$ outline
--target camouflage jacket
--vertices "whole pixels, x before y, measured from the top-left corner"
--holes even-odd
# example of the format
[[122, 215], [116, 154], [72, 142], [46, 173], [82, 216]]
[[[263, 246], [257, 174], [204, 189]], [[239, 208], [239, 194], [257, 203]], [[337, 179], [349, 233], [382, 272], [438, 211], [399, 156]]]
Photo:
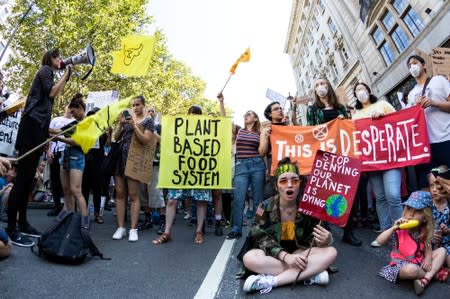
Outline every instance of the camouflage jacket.
[[[259, 205], [255, 218], [255, 223], [251, 230], [251, 234], [257, 246], [267, 254], [276, 258], [281, 250], [284, 250], [280, 244], [281, 238], [281, 226], [279, 204], [279, 195], [275, 196], [265, 200]], [[312, 234], [314, 226], [318, 224], [319, 221], [313, 218], [297, 212], [295, 222], [295, 241], [297, 248], [308, 248], [313, 238]]]

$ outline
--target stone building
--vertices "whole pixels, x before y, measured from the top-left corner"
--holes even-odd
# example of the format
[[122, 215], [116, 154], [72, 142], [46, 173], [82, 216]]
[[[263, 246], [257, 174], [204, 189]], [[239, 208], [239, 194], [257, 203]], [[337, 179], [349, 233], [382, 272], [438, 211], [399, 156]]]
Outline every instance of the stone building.
[[284, 51], [289, 54], [296, 81], [298, 95], [303, 96], [310, 94], [313, 89], [314, 78], [325, 75], [336, 89], [343, 103], [354, 99], [352, 89], [356, 82], [363, 81], [370, 85], [374, 94], [391, 102], [395, 107], [400, 108], [398, 93], [415, 83], [406, 66], [406, 59], [418, 49], [429, 54], [434, 47], [450, 47], [450, 2], [445, 0], [348, 0], [344, 1], [324, 0], [293, 0], [291, 15]]

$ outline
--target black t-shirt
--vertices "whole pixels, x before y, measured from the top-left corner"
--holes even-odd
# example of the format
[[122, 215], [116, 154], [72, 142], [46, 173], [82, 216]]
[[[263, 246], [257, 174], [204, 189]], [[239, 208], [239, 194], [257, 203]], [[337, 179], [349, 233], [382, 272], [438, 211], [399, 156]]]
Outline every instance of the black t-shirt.
[[54, 99], [49, 96], [51, 90], [54, 85], [54, 77], [53, 72], [50, 66], [44, 64], [40, 69], [35, 76], [32, 83], [27, 99], [24, 111], [24, 116], [28, 116], [32, 118], [38, 122], [43, 129], [47, 130], [50, 123], [51, 117], [52, 108]]
[[322, 109], [324, 117], [324, 121], [327, 122], [328, 122], [338, 117], [339, 113], [336, 109]]

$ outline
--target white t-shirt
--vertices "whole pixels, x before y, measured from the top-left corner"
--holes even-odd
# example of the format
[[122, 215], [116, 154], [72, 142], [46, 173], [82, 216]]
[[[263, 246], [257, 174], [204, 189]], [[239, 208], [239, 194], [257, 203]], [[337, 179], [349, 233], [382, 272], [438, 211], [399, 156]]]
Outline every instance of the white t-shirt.
[[[59, 116], [52, 119], [49, 126], [50, 129], [60, 129], [74, 120], [73, 118], [67, 118], [63, 116]], [[51, 144], [51, 149], [53, 153], [60, 152], [64, 151], [66, 144], [62, 142], [58, 141], [52, 141]]]
[[[427, 126], [430, 143], [437, 143], [450, 140], [450, 113], [445, 112], [436, 107], [429, 107], [425, 109], [425, 115], [427, 123]], [[448, 102], [448, 97], [450, 94], [450, 83], [444, 76], [433, 76], [426, 88], [424, 95], [429, 98], [435, 101]], [[416, 85], [411, 91], [408, 96], [408, 106], [416, 105], [416, 98], [422, 95], [423, 85], [420, 86], [416, 84]]]

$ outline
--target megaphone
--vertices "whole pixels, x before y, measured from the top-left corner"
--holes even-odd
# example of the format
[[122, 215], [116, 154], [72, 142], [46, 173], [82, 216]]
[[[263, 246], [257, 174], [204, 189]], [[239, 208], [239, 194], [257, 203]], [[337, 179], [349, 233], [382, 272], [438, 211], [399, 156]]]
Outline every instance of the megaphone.
[[82, 52], [67, 59], [62, 60], [60, 64], [60, 69], [64, 69], [67, 65], [71, 64], [72, 65], [84, 64], [88, 64], [92, 66], [90, 70], [83, 76], [81, 80], [83, 80], [87, 78], [92, 71], [94, 66], [95, 66], [96, 61], [95, 52], [92, 46], [89, 44]]

